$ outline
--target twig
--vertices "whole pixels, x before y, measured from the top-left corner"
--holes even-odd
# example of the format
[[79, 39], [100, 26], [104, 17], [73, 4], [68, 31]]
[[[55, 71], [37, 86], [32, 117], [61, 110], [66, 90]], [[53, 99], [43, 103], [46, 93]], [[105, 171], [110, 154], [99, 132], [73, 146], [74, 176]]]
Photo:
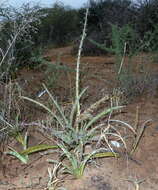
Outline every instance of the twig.
[[138, 146], [143, 135], [146, 128], [146, 124], [152, 121], [151, 119], [149, 120], [148, 120], [145, 122], [143, 124], [140, 128], [140, 129], [137, 133], [135, 141], [133, 144], [133, 147], [130, 153], [131, 156], [133, 153], [134, 153]]
[[135, 186], [135, 190], [139, 190], [139, 188], [140, 184], [144, 182], [145, 180], [146, 179], [141, 180], [133, 179], [128, 179], [125, 181], [132, 182]]
[[120, 66], [118, 73], [118, 76], [121, 72], [122, 68], [125, 58], [126, 51], [127, 43], [125, 41], [124, 50], [123, 57], [122, 58]]

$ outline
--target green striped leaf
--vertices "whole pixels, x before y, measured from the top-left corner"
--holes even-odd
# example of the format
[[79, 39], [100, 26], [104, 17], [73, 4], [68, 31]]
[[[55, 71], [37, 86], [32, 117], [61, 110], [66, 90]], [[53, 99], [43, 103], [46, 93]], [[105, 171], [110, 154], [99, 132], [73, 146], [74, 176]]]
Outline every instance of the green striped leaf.
[[21, 155], [27, 155], [37, 152], [46, 150], [51, 149], [56, 149], [59, 147], [55, 145], [51, 145], [41, 144], [39, 145], [35, 145], [37, 146], [30, 147], [25, 150], [20, 152]]
[[104, 152], [102, 153], [95, 153], [94, 156], [93, 154], [91, 158], [99, 158], [112, 157], [116, 157], [117, 158], [121, 156], [117, 153], [113, 152]]

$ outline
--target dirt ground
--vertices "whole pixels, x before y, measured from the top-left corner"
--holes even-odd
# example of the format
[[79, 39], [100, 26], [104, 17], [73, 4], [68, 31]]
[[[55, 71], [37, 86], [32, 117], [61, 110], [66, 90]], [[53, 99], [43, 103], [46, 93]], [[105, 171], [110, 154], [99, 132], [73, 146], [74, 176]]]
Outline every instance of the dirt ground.
[[[60, 184], [68, 190], [149, 190], [158, 190], [158, 107], [158, 91], [150, 93], [150, 90], [149, 92], [126, 102], [126, 105], [122, 113], [118, 114], [118, 119], [127, 122], [133, 126], [135, 121], [137, 107], [139, 110], [139, 126], [143, 125], [144, 121], [150, 120], [142, 137], [139, 145], [131, 159], [124, 154], [119, 158], [109, 158], [99, 159], [94, 162], [89, 163], [85, 170], [84, 175], [81, 179], [76, 180], [69, 176], [64, 177], [63, 182]], [[55, 154], [43, 155], [40, 153], [31, 154], [28, 165], [22, 164], [16, 159], [10, 156], [5, 155], [1, 162], [0, 173], [0, 189], [10, 190], [19, 189], [23, 190], [28, 189], [38, 189], [45, 190], [48, 182], [48, 168], [54, 166], [46, 161], [49, 158], [54, 160], [56, 156]], [[89, 86], [87, 96], [84, 101], [83, 107], [86, 107], [108, 93], [112, 93], [112, 89], [116, 87], [115, 76], [115, 57], [108, 55], [104, 56], [92, 57], [82, 57], [81, 60], [82, 65], [81, 67], [84, 72], [84, 78], [82, 82], [83, 87]], [[38, 100], [37, 95], [42, 89], [42, 83], [45, 82], [45, 77], [44, 73], [41, 69], [33, 70], [25, 70], [21, 71], [17, 80], [21, 86], [25, 91], [25, 95], [34, 98]], [[67, 48], [50, 49], [46, 55], [50, 57], [53, 65], [55, 63], [59, 54], [60, 54], [60, 61], [62, 65], [66, 65], [75, 68], [76, 56], [71, 56], [71, 47], [65, 47]], [[75, 75], [72, 71], [71, 77], [64, 75], [60, 77], [60, 87], [56, 88], [55, 95], [64, 102], [72, 101], [66, 97], [70, 96], [73, 89]], [[45, 138], [43, 134], [36, 130], [36, 127], [32, 126], [30, 128], [29, 146], [43, 143], [52, 143], [50, 139]], [[46, 117], [46, 113], [37, 108], [37, 106], [31, 108], [32, 112], [28, 111], [25, 115], [25, 121], [32, 122]], [[136, 57], [133, 63], [135, 66], [137, 73], [137, 65], [142, 63], [141, 57]], [[9, 145], [17, 150], [21, 148], [16, 142], [12, 141]], [[155, 74], [158, 70], [158, 65], [154, 64], [150, 68]], [[46, 94], [41, 97], [42, 102], [48, 98]], [[147, 58], [149, 55], [144, 56], [145, 64], [147, 64]], [[28, 107], [33, 105], [27, 104]]]

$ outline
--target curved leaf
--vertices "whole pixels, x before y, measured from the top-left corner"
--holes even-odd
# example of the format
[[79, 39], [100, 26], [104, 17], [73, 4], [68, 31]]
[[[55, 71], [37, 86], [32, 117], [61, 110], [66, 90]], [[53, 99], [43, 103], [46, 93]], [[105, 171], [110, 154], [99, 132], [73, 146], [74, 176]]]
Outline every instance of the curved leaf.
[[91, 156], [93, 157], [90, 158], [99, 158], [112, 157], [116, 157], [117, 158], [121, 156], [117, 153], [113, 152], [104, 152], [102, 153], [97, 153]]
[[56, 149], [59, 147], [55, 145], [49, 145], [41, 144], [39, 145], [35, 145], [37, 146], [30, 147], [25, 150], [20, 152], [21, 155], [27, 155], [37, 152], [50, 149]]
[[86, 130], [94, 123], [100, 119], [100, 118], [109, 113], [113, 111], [114, 110], [116, 110], [125, 107], [123, 106], [115, 106], [117, 107], [113, 107], [105, 110], [98, 114], [94, 117], [93, 118], [91, 121], [90, 120], [86, 126]]
[[26, 155], [22, 155], [14, 150], [12, 151], [7, 152], [7, 154], [9, 154], [15, 157], [21, 161], [22, 163], [27, 164], [28, 160], [28, 157]]

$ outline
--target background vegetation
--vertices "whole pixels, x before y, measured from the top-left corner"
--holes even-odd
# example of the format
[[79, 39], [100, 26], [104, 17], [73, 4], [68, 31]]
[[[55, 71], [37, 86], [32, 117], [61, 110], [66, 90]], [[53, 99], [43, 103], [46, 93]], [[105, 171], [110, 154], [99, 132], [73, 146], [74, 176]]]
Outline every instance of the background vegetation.
[[[80, 35], [81, 28], [83, 24], [83, 20], [86, 7], [83, 7], [77, 10], [67, 6], [59, 2], [55, 4], [50, 8], [42, 8], [39, 6], [32, 6], [28, 4], [23, 5], [20, 9], [9, 7], [1, 6], [0, 10], [1, 24], [0, 42], [1, 52], [1, 58], [4, 54], [9, 46], [12, 51], [9, 51], [5, 57], [5, 61], [9, 58], [9, 65], [12, 65], [11, 72], [16, 71], [21, 66], [30, 65], [37, 61], [36, 59], [41, 54], [41, 50], [45, 47], [52, 46], [63, 46], [69, 44], [74, 44], [74, 49], [73, 53], [75, 53], [78, 48], [78, 42]], [[127, 45], [130, 50], [134, 50], [141, 47], [141, 51], [157, 51], [158, 45], [158, 23], [157, 25], [158, 15], [157, 11], [158, 3], [156, 0], [130, 1], [132, 0], [89, 0], [89, 15], [87, 31], [87, 37], [83, 49], [84, 55], [94, 55], [103, 54], [110, 51], [104, 51], [89, 41], [93, 40], [103, 45], [107, 48], [111, 48], [113, 42], [112, 25], [121, 28], [127, 26], [132, 33], [132, 40], [130, 35], [126, 34], [126, 38], [129, 42]], [[5, 66], [0, 68], [2, 73], [5, 69]], [[137, 44], [137, 47], [133, 46], [133, 44]], [[131, 48], [131, 41], [133, 43]]]

